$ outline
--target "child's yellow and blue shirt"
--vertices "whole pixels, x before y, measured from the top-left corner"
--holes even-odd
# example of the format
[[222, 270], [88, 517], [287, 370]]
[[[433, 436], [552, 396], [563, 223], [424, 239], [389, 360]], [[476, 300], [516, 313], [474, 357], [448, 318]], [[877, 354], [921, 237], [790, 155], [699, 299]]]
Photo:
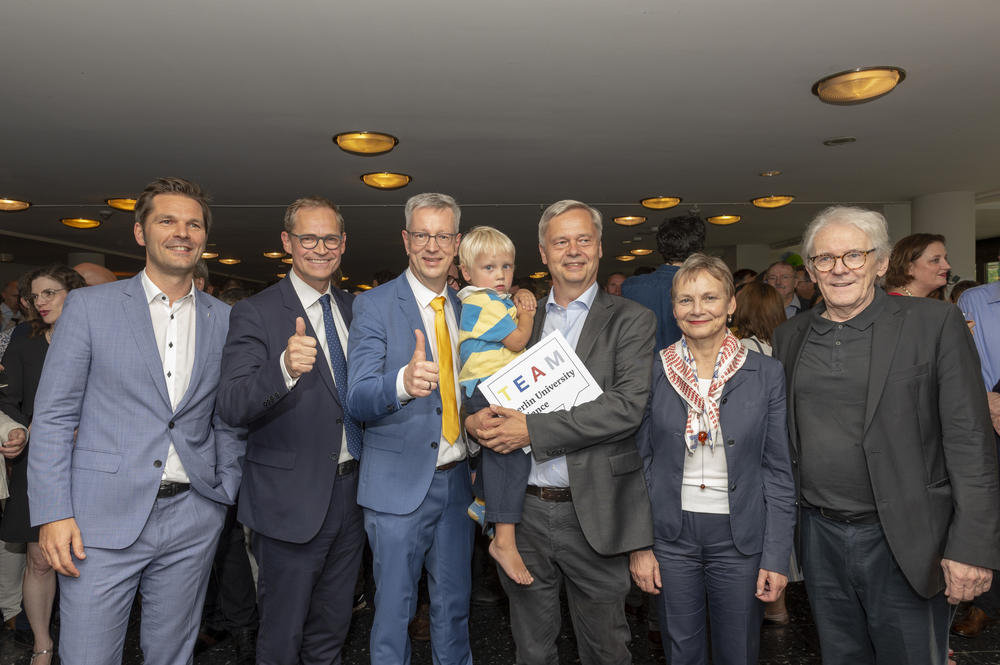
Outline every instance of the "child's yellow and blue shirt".
[[459, 381], [467, 397], [472, 396], [478, 383], [503, 367], [520, 354], [505, 348], [501, 341], [517, 329], [517, 310], [509, 296], [501, 295], [491, 288], [469, 286], [462, 289], [457, 296], [463, 301], [459, 328], [459, 347], [462, 366], [459, 376]]

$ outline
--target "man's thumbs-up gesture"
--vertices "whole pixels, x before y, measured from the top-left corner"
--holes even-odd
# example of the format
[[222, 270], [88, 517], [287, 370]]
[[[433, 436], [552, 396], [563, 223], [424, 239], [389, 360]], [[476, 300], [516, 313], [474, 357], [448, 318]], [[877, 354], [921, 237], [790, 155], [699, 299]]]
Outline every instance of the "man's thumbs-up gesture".
[[303, 317], [297, 317], [295, 324], [295, 333], [289, 338], [284, 355], [285, 366], [290, 376], [295, 379], [312, 370], [317, 356], [317, 339], [307, 335]]
[[439, 375], [437, 362], [426, 360], [424, 333], [420, 330], [414, 330], [415, 338], [415, 349], [410, 361], [404, 371], [404, 388], [408, 394], [416, 398], [429, 396], [438, 386], [438, 379]]

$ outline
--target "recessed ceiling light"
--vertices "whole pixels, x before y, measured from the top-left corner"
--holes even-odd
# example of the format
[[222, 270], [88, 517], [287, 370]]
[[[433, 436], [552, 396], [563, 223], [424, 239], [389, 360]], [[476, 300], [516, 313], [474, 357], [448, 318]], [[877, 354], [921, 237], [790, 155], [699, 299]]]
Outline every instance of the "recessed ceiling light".
[[719, 215], [708, 217], [707, 222], [718, 225], [727, 225], [739, 222], [741, 219], [741, 215], [733, 215], [726, 214], [722, 215]]
[[219, 255], [219, 253], [215, 251], [205, 251], [201, 254], [201, 258], [206, 260], [211, 259], [217, 258]]
[[630, 254], [637, 256], [643, 256], [651, 254], [653, 250], [646, 248], [636, 248], [630, 250]]
[[371, 285], [365, 284], [357, 284], [357, 289], [364, 291], [370, 290], [373, 288]]
[[903, 69], [891, 66], [880, 66], [876, 67], [863, 67], [841, 72], [822, 78], [812, 86], [812, 92], [826, 103], [840, 105], [858, 104], [876, 99], [892, 91], [907, 76]]
[[284, 279], [286, 277], [287, 273], [276, 273], [276, 277], [280, 279]]
[[835, 137], [827, 139], [823, 141], [823, 145], [831, 147], [853, 143], [857, 140], [855, 137], [847, 136], [840, 137]]
[[286, 257], [280, 260], [286, 264], [291, 264], [294, 262], [293, 261], [292, 257]]
[[541, 279], [549, 275], [546, 271], [537, 271], [530, 274], [528, 278], [535, 279]]
[[759, 173], [760, 176], [765, 177], [773, 177], [781, 175], [783, 171], [777, 170], [766, 170]]
[[626, 216], [621, 216], [613, 218], [614, 223], [624, 226], [635, 226], [643, 223], [647, 220], [645, 216], [637, 216], [630, 215]]
[[345, 275], [342, 275], [340, 279], [343, 282], [349, 281], [349, 276]]
[[0, 197], [0, 211], [13, 212], [25, 210], [31, 206], [31, 202], [5, 197]]
[[679, 204], [683, 199], [679, 197], [665, 196], [659, 196], [642, 199], [640, 202], [646, 208], [658, 210], [669, 209]]
[[119, 197], [117, 198], [112, 198], [104, 199], [107, 205], [115, 209], [125, 211], [134, 211], [136, 206], [137, 200], [133, 198], [125, 198]]
[[751, 200], [751, 203], [758, 208], [765, 208], [770, 209], [783, 207], [791, 203], [796, 197], [789, 195], [767, 195], [769, 196], [758, 197]]
[[398, 139], [391, 135], [378, 132], [360, 131], [337, 134], [332, 140], [345, 152], [358, 155], [374, 155], [381, 154], [391, 151], [398, 143]]
[[68, 227], [78, 229], [93, 229], [99, 227], [102, 223], [100, 220], [88, 218], [61, 218], [61, 223]]
[[219, 259], [219, 262], [226, 265], [235, 265], [240, 263], [240, 259], [232, 257], [228, 257], [230, 258], [225, 258]]
[[373, 173], [367, 173], [361, 176], [362, 181], [367, 185], [376, 189], [391, 190], [401, 188], [407, 185], [411, 182], [411, 177], [407, 174], [388, 172], [375, 172]]
[[630, 254], [625, 254], [627, 255], [622, 255], [616, 256], [616, 259], [623, 262], [633, 261], [637, 258], [636, 257]]
[[281, 258], [285, 256], [285, 251], [267, 251], [262, 253], [265, 258], [275, 259]]

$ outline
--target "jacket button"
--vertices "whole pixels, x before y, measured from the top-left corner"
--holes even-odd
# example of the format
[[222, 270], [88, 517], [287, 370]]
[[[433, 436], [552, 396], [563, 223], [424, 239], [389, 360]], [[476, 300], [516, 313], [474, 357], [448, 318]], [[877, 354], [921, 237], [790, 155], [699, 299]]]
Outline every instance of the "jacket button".
[[730, 486], [729, 490], [732, 492], [735, 491], [736, 487], [736, 486], [735, 482], [734, 484]]
[[721, 402], [721, 404], [723, 404], [727, 403], [728, 398], [723, 398]]
[[343, 419], [341, 418], [337, 418], [336, 420], [336, 424], [343, 424]]
[[159, 468], [162, 467], [162, 461], [158, 460], [153, 461], [153, 465], [155, 468]]
[[442, 409], [441, 407], [437, 407], [436, 409], [436, 413], [439, 415], [443, 414], [442, 413]]
[[434, 441], [433, 440], [430, 444], [430, 447], [433, 449], [437, 449], [439, 444], [438, 442]]
[[171, 429], [172, 429], [176, 426], [175, 425], [174, 421], [170, 421], [168, 424], [168, 428]]
[[727, 439], [727, 445], [732, 446], [736, 443], [735, 442], [733, 439], [729, 439], [728, 441]]

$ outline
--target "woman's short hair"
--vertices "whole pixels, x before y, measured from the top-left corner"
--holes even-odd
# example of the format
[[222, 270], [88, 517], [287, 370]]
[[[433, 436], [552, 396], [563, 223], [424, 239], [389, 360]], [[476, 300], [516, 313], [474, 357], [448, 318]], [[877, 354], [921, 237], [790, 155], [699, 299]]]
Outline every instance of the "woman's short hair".
[[875, 249], [877, 260], [888, 258], [890, 251], [890, 246], [887, 225], [884, 216], [877, 212], [857, 207], [843, 206], [831, 206], [820, 212], [811, 222], [804, 233], [802, 244], [807, 262], [810, 257], [815, 255], [814, 243], [816, 234], [827, 226], [836, 224], [853, 226], [865, 233], [872, 247], [863, 247], [853, 248], [861, 250]]
[[723, 284], [725, 294], [729, 300], [734, 296], [735, 289], [731, 271], [722, 259], [699, 253], [694, 253], [686, 259], [675, 274], [673, 280], [672, 299], [676, 297], [677, 285], [695, 279], [700, 273], [706, 273]]
[[901, 238], [894, 246], [889, 258], [888, 269], [885, 278], [886, 289], [897, 289], [905, 286], [914, 278], [909, 272], [911, 263], [922, 256], [927, 247], [935, 242], [946, 243], [945, 237], [938, 234], [918, 233]]
[[733, 317], [733, 326], [736, 336], [742, 338], [754, 337], [770, 345], [775, 328], [786, 320], [783, 300], [774, 287], [765, 283], [752, 281], [743, 285], [736, 295], [736, 307]]
[[[82, 288], [87, 286], [86, 282], [82, 276], [70, 267], [62, 264], [52, 264], [43, 268], [38, 269], [30, 273], [30, 279], [27, 285], [29, 290], [22, 292], [29, 295], [32, 282], [41, 277], [45, 277], [55, 280], [68, 292], [78, 288]], [[39, 336], [51, 327], [42, 320], [32, 299], [25, 298], [28, 303], [29, 313], [29, 318], [32, 327], [31, 336]]]
[[484, 254], [507, 254], [513, 259], [515, 255], [515, 246], [508, 236], [495, 228], [488, 226], [476, 226], [463, 236], [459, 248], [459, 254], [460, 264], [469, 269], [476, 259]]

